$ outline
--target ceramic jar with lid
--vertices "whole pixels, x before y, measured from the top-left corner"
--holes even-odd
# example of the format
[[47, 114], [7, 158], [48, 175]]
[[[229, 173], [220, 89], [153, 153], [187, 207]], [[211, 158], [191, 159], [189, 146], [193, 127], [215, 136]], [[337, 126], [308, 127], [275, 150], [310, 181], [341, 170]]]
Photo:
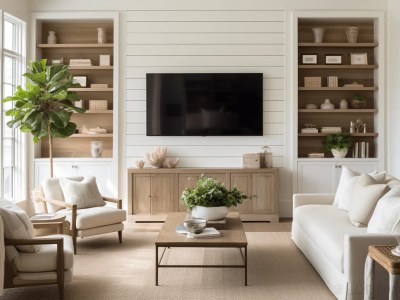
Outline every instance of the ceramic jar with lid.
[[324, 103], [321, 104], [320, 108], [323, 109], [334, 109], [334, 104], [331, 103], [329, 99], [325, 99]]

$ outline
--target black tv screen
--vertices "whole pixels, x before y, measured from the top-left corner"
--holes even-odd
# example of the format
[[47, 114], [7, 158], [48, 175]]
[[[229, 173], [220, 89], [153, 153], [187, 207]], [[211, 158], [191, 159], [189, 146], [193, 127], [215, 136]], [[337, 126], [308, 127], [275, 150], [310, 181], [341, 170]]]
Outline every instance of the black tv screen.
[[147, 136], [258, 136], [263, 135], [263, 73], [160, 73], [156, 74], [152, 73], [146, 75], [147, 117]]

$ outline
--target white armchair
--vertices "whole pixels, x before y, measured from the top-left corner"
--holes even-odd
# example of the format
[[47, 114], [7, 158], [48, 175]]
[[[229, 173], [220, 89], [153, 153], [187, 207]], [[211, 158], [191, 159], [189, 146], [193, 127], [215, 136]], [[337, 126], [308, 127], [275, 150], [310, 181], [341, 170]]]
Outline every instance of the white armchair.
[[24, 286], [50, 284], [57, 284], [58, 288], [59, 299], [63, 299], [64, 293], [64, 283], [72, 281], [73, 273], [72, 271], [74, 255], [72, 238], [67, 235], [52, 235], [35, 238], [32, 224], [26, 212], [21, 209], [12, 202], [1, 200], [0, 205], [0, 226], [5, 236], [1, 236], [1, 248], [5, 248], [5, 267], [0, 271], [4, 277], [4, 288], [11, 288]]
[[[32, 193], [33, 199], [36, 204], [40, 203], [45, 204], [42, 209], [42, 212], [54, 213], [59, 212], [66, 214], [66, 218], [70, 223], [70, 229], [73, 240], [75, 255], [76, 253], [78, 236], [82, 238], [105, 233], [118, 232], [119, 242], [122, 243], [122, 231], [124, 227], [123, 223], [126, 219], [126, 211], [122, 209], [122, 200], [102, 196], [99, 191], [94, 177], [76, 177], [72, 178], [53, 178], [45, 180], [40, 187], [36, 188]], [[116, 207], [105, 206], [106, 202], [110, 203]]]

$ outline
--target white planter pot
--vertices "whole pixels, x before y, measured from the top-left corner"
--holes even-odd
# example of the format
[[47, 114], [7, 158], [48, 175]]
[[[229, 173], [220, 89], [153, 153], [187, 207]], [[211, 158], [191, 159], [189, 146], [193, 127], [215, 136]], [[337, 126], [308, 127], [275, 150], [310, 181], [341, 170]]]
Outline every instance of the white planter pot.
[[337, 158], [343, 158], [347, 155], [348, 149], [349, 148], [344, 148], [346, 149], [341, 149], [339, 150], [335, 149], [331, 149], [331, 151], [334, 157]]
[[217, 220], [225, 218], [228, 212], [228, 208], [224, 206], [216, 207], [210, 207], [196, 206], [192, 208], [192, 217], [195, 218], [199, 218], [208, 220], [212, 221], [213, 220]]

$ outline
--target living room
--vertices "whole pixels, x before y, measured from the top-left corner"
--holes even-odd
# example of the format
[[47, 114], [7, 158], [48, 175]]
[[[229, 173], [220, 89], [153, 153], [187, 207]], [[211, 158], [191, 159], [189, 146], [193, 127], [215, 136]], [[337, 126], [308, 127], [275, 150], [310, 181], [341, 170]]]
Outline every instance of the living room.
[[[397, 99], [400, 93], [396, 78], [400, 75], [398, 48], [400, 40], [396, 34], [399, 23], [400, 4], [396, 0], [374, 1], [281, 1], [260, 0], [242, 1], [135, 1], [83, 1], [31, 0], [17, 1], [2, 0], [0, 9], [26, 23], [26, 61], [40, 59], [42, 54], [51, 54], [51, 59], [67, 58], [68, 51], [36, 46], [47, 41], [47, 32], [54, 29], [60, 44], [72, 26], [56, 25], [61, 20], [86, 23], [105, 22], [104, 29], [112, 23], [112, 29], [106, 33], [113, 49], [103, 48], [95, 55], [111, 53], [113, 70], [77, 74], [97, 83], [107, 82], [114, 90], [95, 93], [92, 99], [112, 98], [113, 113], [104, 113], [105, 123], [89, 122], [88, 128], [99, 126], [111, 129], [112, 137], [102, 137], [104, 147], [102, 158], [92, 158], [90, 151], [90, 137], [73, 139], [73, 143], [55, 145], [54, 169], [56, 176], [96, 175], [101, 193], [107, 196], [120, 198], [130, 220], [134, 211], [128, 171], [137, 172], [136, 165], [138, 160], [145, 160], [145, 153], [151, 153], [158, 147], [167, 147], [167, 156], [170, 160], [179, 158], [177, 168], [214, 168], [220, 169], [243, 168], [243, 154], [263, 152], [262, 147], [267, 146], [272, 155], [272, 166], [279, 169], [277, 198], [280, 218], [289, 220], [293, 215], [293, 194], [313, 192], [335, 193], [340, 175], [329, 173], [341, 163], [355, 166], [361, 171], [383, 171], [400, 178], [400, 142], [397, 136], [399, 105]], [[368, 38], [361, 34], [365, 27], [373, 28], [373, 38], [376, 43], [368, 57], [368, 64], [379, 65], [369, 73], [374, 83], [374, 91], [365, 91], [376, 102], [371, 116], [354, 117], [354, 121], [365, 118], [370, 135], [366, 139], [371, 146], [370, 157], [366, 159], [350, 157], [341, 162], [329, 157], [319, 161], [318, 169], [301, 154], [305, 137], [297, 137], [303, 124], [298, 122], [309, 112], [298, 115], [301, 93], [313, 93], [309, 91], [299, 91], [300, 57], [297, 45], [299, 19], [314, 22], [311, 27], [326, 26], [334, 19], [352, 24], [359, 22], [359, 39]], [[146, 77], [147, 73], [263, 73], [262, 135], [222, 136], [163, 136], [146, 134]], [[30, 192], [48, 177], [49, 164], [47, 143], [34, 144], [27, 135], [24, 173], [16, 199], [30, 199]], [[342, 94], [331, 91], [327, 97], [321, 91], [315, 103], [319, 106], [328, 97], [337, 107]], [[80, 243], [94, 249], [103, 247], [108, 244], [100, 239], [98, 246], [89, 239], [78, 239], [78, 257]], [[73, 294], [68, 289], [83, 283], [75, 280], [66, 285], [66, 297]], [[321, 60], [325, 50], [307, 48], [306, 53], [318, 53]], [[159, 224], [138, 224], [157, 232]], [[97, 25], [93, 25], [93, 39], [97, 39]], [[256, 223], [247, 223], [244, 228], [258, 227]], [[329, 69], [334, 76], [342, 71]], [[339, 24], [345, 40], [344, 24]], [[367, 52], [371, 50], [357, 49], [353, 52]], [[147, 161], [143, 170], [152, 167]], [[343, 53], [335, 48], [331, 54]], [[347, 115], [344, 131], [348, 131]], [[142, 292], [138, 298], [143, 298], [147, 294]], [[70, 147], [79, 153], [71, 154]], [[285, 297], [275, 293], [275, 298]], [[123, 243], [130, 243], [125, 236]], [[79, 258], [75, 258], [75, 270]], [[327, 30], [324, 37], [330, 38]], [[191, 286], [198, 290], [202, 286]], [[84, 96], [87, 103], [90, 96]], [[86, 118], [94, 118], [92, 113]], [[358, 136], [360, 143], [364, 137]]]

